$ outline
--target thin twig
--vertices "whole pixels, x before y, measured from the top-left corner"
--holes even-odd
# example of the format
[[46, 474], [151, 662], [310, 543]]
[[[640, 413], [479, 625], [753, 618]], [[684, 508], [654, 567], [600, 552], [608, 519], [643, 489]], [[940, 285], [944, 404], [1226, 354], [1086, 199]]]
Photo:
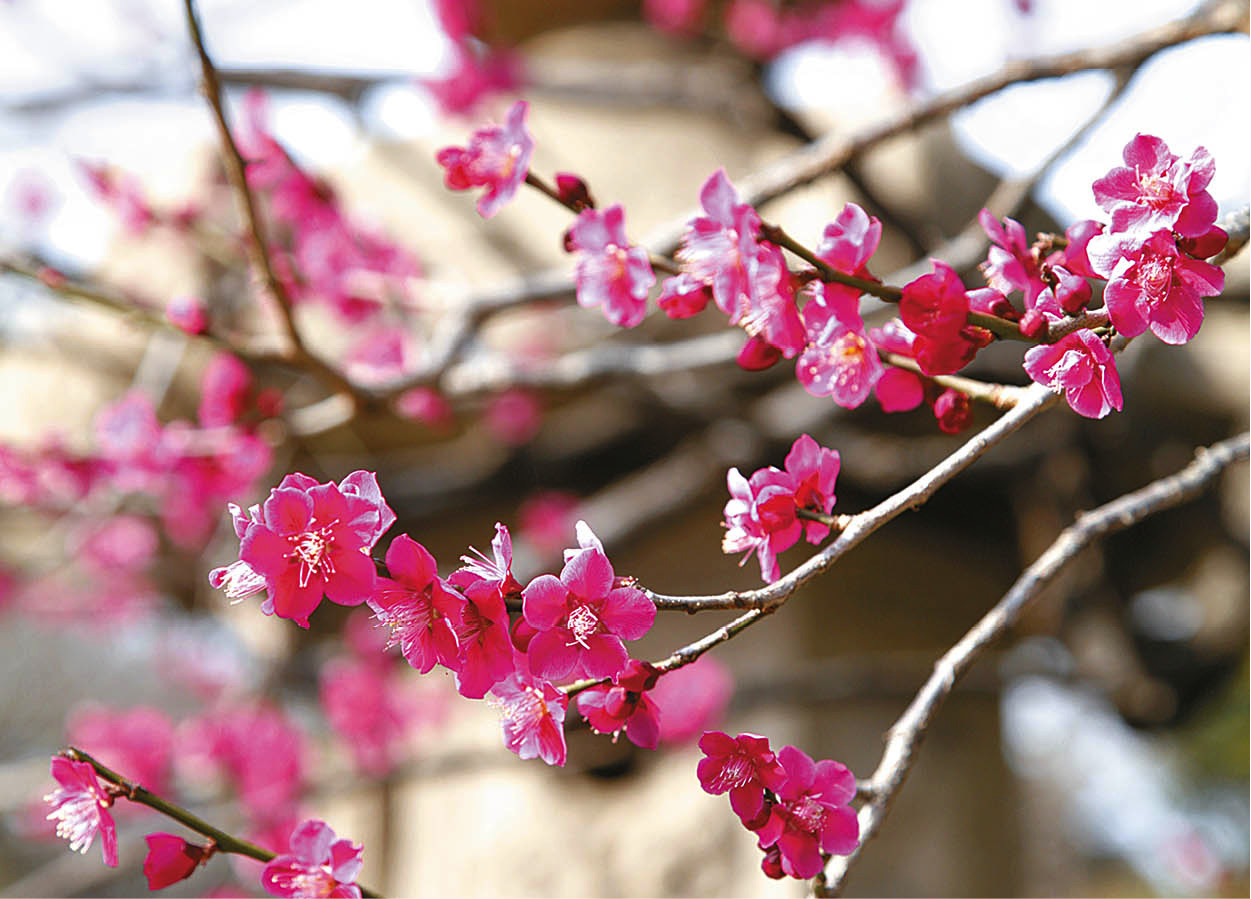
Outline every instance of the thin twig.
[[295, 322], [292, 301], [273, 267], [264, 223], [246, 178], [246, 165], [228, 125], [224, 111], [221, 86], [213, 63], [205, 48], [194, 0], [184, 0], [187, 26], [201, 64], [202, 91], [211, 109], [219, 135], [226, 172], [248, 233], [245, 243], [253, 272], [277, 307], [286, 336], [290, 344], [289, 357], [291, 361], [307, 369], [334, 391], [344, 393], [357, 401], [363, 396], [346, 377], [311, 352], [306, 345]]
[[[213, 840], [218, 851], [246, 856], [264, 862], [272, 860], [276, 854], [230, 834], [216, 827], [183, 808], [170, 802], [140, 785], [128, 780], [87, 753], [71, 746], [61, 753], [70, 760], [90, 764], [99, 776], [123, 790], [122, 795], [130, 801], [149, 807], [194, 831]], [[376, 897], [380, 894], [361, 886], [361, 893], [367, 897]]]
[[1176, 474], [1156, 481], [1079, 516], [1031, 566], [1025, 570], [1005, 596], [934, 665], [934, 671], [890, 731], [882, 759], [869, 782], [873, 798], [860, 809], [860, 845], [852, 855], [832, 858], [816, 894], [834, 897], [840, 893], [848, 872], [858, 859], [865, 844], [876, 835], [908, 773], [935, 714], [963, 676], [990, 645], [1006, 634], [1033, 600], [1072, 559], [1093, 541], [1130, 527], [1155, 514], [1195, 498], [1229, 465], [1248, 458], [1251, 436], [1245, 433], [1198, 451], [1195, 460]]

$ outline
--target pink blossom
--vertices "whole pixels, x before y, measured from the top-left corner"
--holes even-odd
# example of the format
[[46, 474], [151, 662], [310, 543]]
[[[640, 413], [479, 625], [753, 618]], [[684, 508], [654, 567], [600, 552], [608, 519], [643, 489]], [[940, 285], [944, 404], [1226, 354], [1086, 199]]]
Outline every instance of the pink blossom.
[[927, 386], [926, 397], [938, 423], [939, 429], [945, 433], [958, 434], [965, 430], [972, 422], [972, 405], [968, 396], [952, 388], [941, 389], [931, 383]]
[[412, 371], [416, 360], [416, 349], [412, 339], [405, 330], [392, 324], [382, 324], [360, 336], [347, 351], [343, 359], [345, 373], [355, 382], [367, 386], [383, 386], [403, 378]]
[[1091, 266], [1088, 256], [1088, 246], [1091, 239], [1104, 232], [1104, 224], [1093, 220], [1083, 220], [1075, 223], [1065, 230], [1067, 245], [1062, 252], [1060, 262], [1069, 270], [1084, 277], [1099, 277]]
[[763, 581], [772, 582], [781, 577], [776, 555], [795, 545], [804, 529], [796, 516], [792, 481], [789, 476], [773, 467], [756, 470], [749, 479], [742, 476], [736, 467], [727, 471], [727, 487], [731, 498], [724, 508], [724, 524], [727, 529], [722, 541], [722, 551], [728, 554], [745, 553], [740, 565], [745, 562], [747, 553], [756, 552]]
[[784, 472], [772, 467], [759, 469], [747, 480], [734, 468], [727, 473], [727, 484], [731, 497], [724, 510], [726, 533], [723, 539], [723, 551], [727, 553], [756, 551], [763, 579], [771, 583], [780, 576], [776, 555], [794, 545], [803, 534], [814, 544], [828, 536], [828, 527], [818, 522], [800, 520], [796, 511], [801, 508], [828, 514], [835, 504], [834, 485], [839, 468], [839, 454], [820, 446], [807, 434], [796, 439], [786, 459]]
[[728, 793], [732, 808], [747, 827], [755, 823], [765, 809], [765, 790], [776, 791], [785, 783], [786, 772], [770, 748], [766, 737], [744, 732], [733, 738], [722, 732], [712, 731], [703, 733], [698, 744], [705, 757], [697, 764], [697, 773], [702, 789], [713, 795]]
[[1122, 408], [1121, 385], [1112, 354], [1096, 334], [1087, 328], [1068, 335], [1056, 344], [1041, 344], [1025, 352], [1024, 367], [1032, 380], [1057, 390], [1062, 388], [1069, 404], [1077, 413], [1090, 418], [1102, 418], [1114, 409], [1118, 411]]
[[[1203, 297], [1218, 295], [1224, 286], [1224, 272], [1214, 265], [1180, 254], [1171, 232], [1159, 231], [1135, 248], [1126, 243], [1105, 242], [1103, 237], [1090, 242], [1098, 267], [1107, 272], [1108, 281], [1104, 297], [1111, 320], [1117, 331], [1128, 337], [1137, 336], [1149, 328], [1159, 339], [1170, 344], [1184, 344], [1193, 338], [1201, 327], [1204, 315]], [[1114, 255], [1121, 256], [1110, 269], [1107, 264]]]
[[767, 370], [781, 360], [782, 352], [762, 337], [758, 336], [750, 336], [744, 344], [737, 355], [735, 361], [740, 368], [746, 371], [760, 371]]
[[1191, 257], [1202, 260], [1208, 259], [1220, 253], [1227, 246], [1229, 235], [1225, 230], [1217, 226], [1213, 225], [1208, 231], [1197, 237], [1183, 237], [1178, 242], [1178, 248]]
[[217, 427], [234, 423], [248, 407], [253, 381], [251, 373], [245, 364], [230, 352], [219, 352], [214, 355], [205, 369], [201, 379], [201, 397], [197, 414], [201, 424], [206, 427]]
[[988, 287], [968, 291], [966, 295], [970, 311], [978, 312], [1016, 322], [1021, 316], [1021, 312], [1007, 300], [1003, 292]]
[[[836, 501], [834, 490], [840, 467], [840, 457], [837, 451], [822, 447], [809, 435], [804, 434], [795, 440], [784, 462], [785, 470], [793, 482], [793, 499], [797, 508], [826, 514], [830, 513]], [[829, 533], [829, 527], [817, 521], [805, 520], [803, 525], [806, 538], [810, 544], [819, 544]]]
[[969, 305], [965, 289], [958, 276], [950, 266], [940, 260], [932, 259], [933, 273], [921, 276], [906, 285], [899, 305], [902, 322], [914, 333], [938, 341], [949, 340], [957, 336], [966, 323]]
[[568, 696], [548, 681], [531, 675], [528, 659], [519, 651], [515, 656], [513, 673], [492, 687], [489, 703], [499, 709], [504, 740], [507, 747], [522, 759], [540, 758], [549, 765], [564, 766], [566, 759], [566, 746], [563, 728], [568, 704]]
[[606, 318], [615, 325], [622, 327], [635, 327], [645, 318], [648, 291], [656, 280], [646, 250], [630, 246], [624, 230], [624, 211], [618, 203], [601, 212], [593, 208], [584, 209], [569, 230], [569, 248], [580, 251], [575, 270], [577, 302], [585, 308], [601, 306]]
[[758, 830], [760, 847], [766, 849], [776, 845], [781, 853], [782, 871], [792, 877], [804, 879], [816, 876], [823, 868], [822, 852], [848, 856], [859, 843], [859, 829], [856, 814], [848, 805], [856, 793], [855, 778], [847, 768], [836, 761], [826, 760], [816, 763], [802, 751], [792, 746], [786, 746], [777, 754], [787, 779], [776, 789], [778, 800], [772, 805], [767, 823]]
[[[882, 230], [880, 220], [868, 214], [856, 204], [848, 202], [833, 223], [827, 225], [816, 251], [818, 257], [837, 271], [867, 280], [874, 280], [867, 269], [867, 263], [879, 246]], [[815, 295], [823, 299], [825, 307], [849, 328], [859, 329], [862, 324], [858, 311], [859, 289], [835, 282], [816, 282]]]
[[574, 173], [556, 172], [553, 177], [557, 191], [558, 199], [563, 203], [572, 207], [578, 212], [586, 208], [594, 208], [596, 204], [584, 179]]
[[424, 547], [406, 534], [401, 534], [391, 541], [386, 554], [386, 563], [390, 577], [378, 577], [373, 593], [368, 601], [378, 620], [391, 630], [387, 648], [398, 644], [405, 659], [421, 673], [428, 673], [437, 663], [449, 668], [456, 668], [460, 648], [455, 629], [460, 625], [465, 599], [438, 577], [435, 559]]
[[1002, 224], [984, 207], [979, 214], [978, 219], [984, 231], [992, 243], [987, 259], [980, 267], [990, 287], [1007, 294], [1017, 290], [1023, 290], [1026, 308], [1032, 308], [1036, 298], [1046, 285], [1043, 279], [1039, 260], [1033, 251], [1023, 226], [1013, 218], [1005, 218]]
[[457, 664], [454, 669], [457, 688], [462, 696], [473, 699], [481, 699], [491, 687], [508, 677], [513, 671], [513, 648], [509, 633], [509, 619], [505, 602], [498, 589], [490, 581], [480, 581], [466, 587], [464, 593], [466, 600], [457, 629], [457, 635], [460, 647]]
[[661, 291], [657, 302], [661, 310], [671, 319], [682, 319], [692, 317], [702, 311], [712, 297], [709, 286], [685, 271], [679, 275], [667, 278], [661, 283]]
[[485, 423], [493, 435], [507, 446], [520, 446], [526, 444], [535, 437], [542, 425], [542, 403], [533, 392], [515, 387], [490, 398], [485, 413]]
[[623, 729], [632, 743], [644, 749], [656, 749], [660, 733], [660, 709], [646, 693], [656, 684], [661, 672], [648, 663], [630, 659], [623, 670], [614, 676], [611, 684], [598, 684], [578, 693], [577, 708], [595, 733], [612, 734], [614, 741]]
[[128, 778], [158, 793], [166, 792], [173, 750], [174, 732], [173, 724], [165, 713], [153, 707], [139, 706], [124, 711], [111, 709], [100, 705], [88, 705], [75, 709], [70, 715], [66, 728], [67, 741], [91, 754], [104, 764], [126, 774]]
[[112, 569], [126, 571], [136, 571], [147, 567], [153, 559], [159, 547], [159, 536], [150, 521], [133, 515], [115, 515], [100, 521], [93, 532], [85, 536], [75, 552], [92, 567], [98, 570]]
[[375, 566], [368, 554], [374, 543], [381, 515], [377, 505], [352, 492], [344, 492], [333, 483], [317, 484], [305, 475], [288, 475], [262, 505], [262, 520], [250, 526], [241, 542], [240, 557], [265, 578], [274, 613], [307, 628], [309, 615], [320, 604], [323, 594], [338, 604], [355, 605], [367, 600], [374, 589]]
[[53, 807], [46, 820], [56, 821], [56, 835], [68, 840], [71, 850], [86, 854], [98, 832], [101, 837], [103, 860], [107, 866], [116, 867], [119, 863], [115, 821], [109, 811], [113, 798], [100, 783], [90, 763], [74, 761], [56, 755], [51, 762], [51, 773], [59, 786], [43, 799]]
[[477, 558], [467, 555], [461, 555], [462, 567], [450, 575], [448, 581], [460, 590], [479, 583], [485, 583], [498, 592], [503, 599], [520, 597], [522, 586], [513, 576], [511, 570], [513, 555], [511, 536], [507, 527], [498, 521], [495, 526], [496, 534], [492, 541], [493, 558], [489, 559], [474, 547], [470, 548]]
[[556, 680], [572, 675], [596, 678], [611, 677], [626, 667], [627, 654], [622, 641], [638, 639], [650, 629], [656, 613], [655, 606], [640, 589], [628, 586], [614, 587], [614, 572], [611, 563], [601, 549], [583, 549], [566, 562], [559, 579], [551, 575], [541, 575], [530, 582], [523, 592], [523, 616], [538, 632], [529, 644], [528, 655], [533, 672], [538, 676]]
[[732, 676], [727, 668], [710, 654], [704, 654], [694, 662], [669, 671], [657, 682], [650, 692], [651, 699], [660, 712], [660, 727], [659, 738], [661, 743], [680, 743], [693, 739], [719, 721], [726, 709], [734, 689]]
[[500, 93], [514, 91], [523, 84], [524, 74], [521, 57], [507, 48], [493, 47], [482, 48], [461, 39], [453, 49], [453, 63], [447, 75], [441, 78], [419, 79], [419, 83], [431, 94], [445, 115], [467, 115], [473, 112], [485, 98]]
[[324, 666], [319, 677], [320, 701], [329, 723], [349, 749], [357, 769], [367, 775], [378, 777], [386, 774], [401, 760], [405, 741], [417, 720], [418, 706], [414, 703], [410, 684], [397, 676], [400, 672], [384, 656], [363, 659], [336, 659]]
[[417, 387], [406, 391], [398, 396], [395, 401], [395, 410], [400, 416], [420, 422], [436, 430], [448, 430], [454, 421], [454, 413], [450, 404], [436, 389], [427, 387]]
[[285, 897], [328, 897], [332, 899], [361, 899], [361, 889], [355, 882], [362, 868], [363, 847], [346, 839], [337, 839], [333, 830], [321, 820], [310, 819], [299, 825], [290, 837], [290, 852], [276, 857], [265, 866], [261, 880], [262, 886], [271, 895]]
[[1170, 152], [1164, 141], [1157, 137], [1139, 133], [1124, 147], [1123, 156], [1126, 167], [1115, 168], [1093, 183], [1095, 199], [1105, 211], [1111, 213], [1111, 231], [1150, 234], [1161, 230], [1174, 231], [1185, 237], [1196, 237], [1207, 231], [1215, 221], [1218, 210], [1216, 202], [1206, 189], [1215, 172], [1215, 162], [1205, 148], [1199, 146], [1185, 162]]
[[740, 202], [737, 192], [722, 169], [717, 169], [702, 186], [700, 194], [701, 205], [707, 214], [689, 222], [676, 256], [685, 271], [711, 288], [714, 300], [719, 308], [730, 317], [730, 324], [738, 325], [747, 310], [751, 295], [747, 266], [757, 256], [757, 235], [760, 225], [760, 217], [751, 206]]
[[276, 817], [294, 805], [303, 786], [309, 751], [304, 733], [277, 707], [263, 703], [219, 706], [181, 725], [178, 736], [178, 763], [199, 777], [206, 770], [218, 770], [227, 777], [237, 790], [241, 801], [251, 814], [264, 819]]
[[510, 200], [526, 177], [534, 142], [524, 126], [528, 105], [525, 101], [516, 101], [508, 112], [506, 124], [485, 126], [473, 132], [468, 147], [447, 147], [437, 153], [437, 162], [446, 169], [445, 185], [454, 190], [463, 190], [475, 187], [486, 187], [476, 205], [483, 218], [491, 218]]
[[188, 878], [212, 853], [211, 847], [189, 843], [181, 837], [166, 833], [152, 833], [145, 837], [148, 848], [143, 865], [143, 872], [148, 882], [148, 890], [158, 890]]
[[682, 35], [693, 33], [697, 28], [707, 0], [644, 0], [643, 9], [643, 17], [652, 27], [665, 32]]
[[577, 515], [580, 504], [578, 497], [571, 493], [555, 490], [545, 490], [530, 494], [518, 509], [521, 534], [540, 553], [550, 553], [560, 548]]
[[805, 345], [804, 325], [800, 318], [793, 282], [780, 249], [772, 244], [761, 244], [747, 266], [749, 289], [748, 302], [739, 322], [750, 335], [760, 337], [779, 350], [784, 358], [793, 358]]
[[877, 400], [885, 413], [905, 413], [917, 408], [924, 398], [924, 390], [920, 375], [906, 369], [898, 369], [891, 367], [882, 373], [873, 389], [877, 394]]
[[823, 295], [813, 300], [802, 310], [808, 343], [796, 363], [796, 378], [812, 396], [831, 396], [835, 403], [845, 408], [856, 408], [865, 401], [884, 370], [876, 348], [865, 331], [858, 312], [854, 312], [854, 324], [849, 323], [838, 315]]
[[184, 294], [176, 296], [170, 300], [166, 307], [166, 316], [170, 322], [188, 334], [197, 335], [206, 332], [208, 325], [208, 318], [204, 303], [199, 297]]

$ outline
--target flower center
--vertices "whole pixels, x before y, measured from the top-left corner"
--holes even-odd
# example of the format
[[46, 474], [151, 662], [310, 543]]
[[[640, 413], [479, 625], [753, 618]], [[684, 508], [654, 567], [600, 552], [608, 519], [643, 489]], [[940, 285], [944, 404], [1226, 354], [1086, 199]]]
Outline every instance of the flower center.
[[1139, 281], [1148, 294], [1152, 301], [1157, 301], [1166, 297], [1172, 284], [1173, 268], [1171, 261], [1161, 256], [1151, 256], [1142, 263], [1139, 272]]
[[719, 792], [746, 786], [754, 781], [754, 768], [749, 760], [741, 755], [735, 755], [727, 758], [722, 766], [712, 779], [712, 786]]
[[827, 810], [824, 806], [807, 796], [803, 796], [790, 805], [790, 812], [797, 827], [811, 834], [821, 834]]
[[[334, 563], [327, 553], [334, 543], [331, 537], [333, 525], [337, 524], [337, 519], [324, 526], [286, 537], [293, 549], [287, 554], [287, 558], [300, 559], [299, 584], [301, 588], [306, 587], [315, 574], [324, 577], [334, 574]], [[310, 525], [316, 522], [312, 519]]]
[[584, 604], [577, 607], [568, 617], [567, 625], [574, 640], [565, 645], [580, 645], [585, 649], [589, 649], [587, 638], [597, 632], [599, 624], [599, 618], [588, 605]]
[[1160, 209], [1168, 205], [1173, 197], [1173, 189], [1170, 182], [1156, 175], [1139, 176], [1140, 199], [1153, 209]]

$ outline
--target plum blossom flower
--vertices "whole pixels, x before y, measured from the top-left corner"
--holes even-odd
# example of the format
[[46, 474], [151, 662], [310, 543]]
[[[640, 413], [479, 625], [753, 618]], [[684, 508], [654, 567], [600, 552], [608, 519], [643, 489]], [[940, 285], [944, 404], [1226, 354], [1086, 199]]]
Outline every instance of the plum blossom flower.
[[875, 385], [875, 394], [882, 409], [887, 413], [910, 411], [920, 405], [924, 398], [924, 388], [922, 378], [915, 373], [904, 369], [892, 367], [886, 370]]
[[645, 318], [647, 294], [656, 279], [645, 249], [630, 246], [624, 230], [624, 212], [620, 204], [614, 204], [601, 212], [593, 208], [584, 209], [569, 230], [569, 248], [580, 251], [575, 270], [577, 303], [585, 308], [601, 306], [606, 318], [615, 325], [622, 327], [635, 327]]
[[[817, 257], [839, 272], [868, 280], [873, 279], [867, 268], [867, 263], [879, 246], [883, 226], [878, 218], [869, 215], [857, 204], [847, 203], [834, 221], [826, 226], [816, 252]], [[814, 295], [822, 299], [825, 307], [850, 328], [859, 328], [862, 323], [858, 309], [859, 289], [835, 282], [818, 282], [814, 287]]]
[[143, 872], [148, 882], [148, 890], [158, 890], [190, 877], [201, 864], [213, 854], [215, 847], [211, 842], [208, 846], [189, 843], [181, 837], [167, 833], [152, 833], [145, 837], [148, 848], [143, 865]]
[[611, 684], [598, 684], [579, 693], [577, 699], [578, 710], [596, 733], [612, 734], [614, 741], [623, 729], [632, 743], [644, 749], [655, 749], [659, 742], [660, 730], [660, 709], [647, 693], [658, 681], [662, 672], [648, 663], [630, 659], [623, 670], [614, 676]]
[[513, 648], [509, 633], [509, 620], [504, 598], [491, 581], [479, 581], [467, 586], [464, 591], [465, 602], [457, 630], [457, 636], [460, 647], [457, 663], [454, 669], [457, 688], [461, 695], [473, 699], [481, 699], [491, 687], [508, 677], [513, 672]]
[[1123, 151], [1124, 167], [1116, 167], [1093, 184], [1095, 199], [1105, 211], [1111, 213], [1111, 231], [1149, 234], [1162, 230], [1175, 231], [1183, 237], [1197, 237], [1205, 233], [1215, 221], [1218, 211], [1217, 202], [1206, 189], [1215, 174], [1215, 163], [1207, 149], [1199, 147], [1184, 161], [1170, 152], [1165, 142], [1157, 137], [1140, 133], [1128, 142]]
[[513, 552], [511, 536], [508, 527], [497, 521], [496, 534], [492, 541], [493, 558], [489, 559], [476, 548], [469, 548], [477, 557], [461, 555], [462, 567], [451, 574], [448, 579], [453, 586], [464, 589], [475, 584], [485, 582], [498, 591], [502, 598], [519, 596], [523, 587], [513, 576], [511, 570]]
[[499, 709], [504, 740], [507, 747], [522, 759], [540, 758], [549, 765], [564, 767], [567, 752], [563, 728], [569, 697], [546, 680], [532, 675], [525, 653], [517, 652], [514, 659], [514, 670], [508, 677], [492, 686], [488, 703]]
[[701, 205], [708, 215], [697, 217], [689, 222], [676, 256], [685, 271], [711, 288], [714, 300], [719, 308], [730, 317], [730, 324], [738, 325], [750, 304], [751, 290], [747, 266], [757, 256], [757, 235], [760, 225], [760, 217], [751, 206], [740, 202], [737, 192], [721, 168], [707, 179], [700, 192]]
[[252, 376], [246, 365], [230, 352], [215, 353], [205, 369], [200, 382], [201, 395], [197, 416], [203, 427], [217, 427], [232, 424], [246, 411], [253, 387]]
[[856, 311], [854, 324], [848, 324], [823, 295], [812, 300], [802, 311], [807, 334], [807, 344], [796, 363], [796, 376], [807, 392], [814, 396], [830, 396], [835, 403], [845, 408], [856, 408], [864, 402], [883, 373], [884, 366]]
[[532, 671], [538, 676], [556, 680], [572, 675], [596, 678], [611, 677], [624, 669], [628, 657], [622, 641], [638, 639], [650, 629], [656, 614], [655, 606], [642, 591], [630, 586], [614, 587], [614, 570], [606, 555], [598, 548], [583, 549], [567, 561], [559, 578], [543, 574], [530, 582], [523, 592], [523, 614], [527, 622], [538, 631], [529, 644], [527, 651]]
[[812, 543], [818, 543], [829, 534], [828, 526], [815, 521], [801, 521], [797, 513], [800, 508], [829, 515], [835, 502], [834, 487], [840, 464], [838, 452], [821, 447], [807, 434], [796, 439], [785, 461], [786, 471], [780, 471], [772, 466], [757, 470], [748, 480], [734, 467], [727, 474], [727, 484], [731, 497], [724, 510], [726, 533], [723, 539], [723, 552], [731, 553], [756, 551], [764, 580], [771, 583], [781, 575], [775, 555], [793, 546], [803, 534]]
[[979, 224], [992, 242], [987, 259], [980, 266], [989, 286], [1005, 294], [1021, 289], [1024, 294], [1026, 308], [1032, 308], [1035, 300], [1046, 286], [1042, 276], [1039, 259], [1032, 250], [1024, 227], [1016, 220], [1006, 216], [1002, 224], [984, 207], [978, 215]]
[[1089, 418], [1102, 418], [1114, 409], [1118, 411], [1123, 407], [1120, 381], [1111, 352], [1095, 333], [1087, 328], [1068, 335], [1055, 344], [1043, 344], [1032, 348], [1025, 353], [1024, 368], [1032, 380], [1057, 390], [1063, 389], [1067, 402], [1079, 414]]
[[661, 283], [661, 291], [657, 301], [661, 310], [671, 319], [682, 319], [691, 317], [702, 311], [712, 297], [709, 286], [685, 271], [679, 275], [667, 278]]
[[732, 808], [746, 826], [752, 825], [765, 809], [765, 790], [775, 791], [781, 788], [786, 779], [786, 772], [771, 749], [767, 737], [744, 732], [733, 738], [722, 732], [711, 731], [703, 734], [698, 744], [705, 757], [697, 764], [697, 773], [702, 789], [713, 795], [728, 793]]
[[805, 339], [804, 326], [796, 303], [794, 285], [780, 248], [771, 244], [761, 244], [747, 265], [749, 284], [748, 302], [739, 322], [750, 335], [761, 338], [780, 351], [783, 357], [792, 358], [804, 347]]
[[203, 301], [197, 296], [184, 294], [173, 297], [166, 306], [166, 316], [171, 323], [188, 334], [197, 335], [207, 330], [208, 324], [208, 317]]
[[519, 100], [510, 108], [505, 125], [490, 125], [478, 129], [471, 136], [468, 147], [449, 147], [439, 150], [436, 159], [445, 169], [445, 185], [454, 190], [463, 190], [479, 186], [487, 188], [477, 202], [478, 212], [485, 218], [491, 218], [510, 200], [526, 177], [534, 143], [524, 124], [529, 103]]
[[777, 800], [771, 807], [768, 821], [757, 831], [761, 848], [767, 849], [776, 845], [780, 851], [782, 872], [790, 876], [804, 879], [816, 876], [823, 867], [822, 852], [845, 855], [855, 850], [859, 840], [859, 829], [856, 813], [847, 805], [856, 794], [855, 778], [847, 768], [836, 761], [826, 760], [816, 763], [802, 751], [792, 746], [786, 746], [779, 751], [778, 758], [785, 771], [785, 781], [777, 789]]
[[356, 605], [367, 600], [373, 591], [376, 576], [374, 564], [368, 553], [376, 540], [381, 516], [379, 504], [332, 483], [319, 484], [302, 474], [288, 475], [263, 503], [260, 519], [249, 526], [241, 542], [240, 558], [264, 577], [274, 613], [307, 628], [309, 616], [325, 596], [342, 605]]
[[321, 820], [310, 819], [299, 825], [292, 834], [288, 853], [279, 855], [265, 866], [261, 880], [262, 886], [271, 895], [283, 897], [327, 897], [331, 899], [360, 899], [362, 892], [356, 881], [362, 867], [363, 847], [346, 839], [337, 839], [333, 830]]
[[[1186, 343], [1195, 336], [1201, 327], [1204, 315], [1203, 297], [1218, 295], [1224, 286], [1224, 272], [1216, 266], [1178, 252], [1176, 241], [1169, 232], [1159, 231], [1137, 246], [1120, 243], [1094, 245], [1103, 238], [1092, 241], [1092, 253], [1096, 254], [1096, 264], [1107, 273], [1108, 281], [1104, 296], [1110, 318], [1117, 331], [1128, 337], [1136, 336], [1149, 329], [1163, 342], [1176, 345]], [[1109, 259], [1119, 257], [1109, 269]]]
[[378, 620], [390, 629], [388, 648], [398, 644], [404, 657], [413, 668], [425, 675], [438, 663], [453, 669], [457, 664], [460, 649], [455, 630], [460, 623], [465, 602], [463, 597], [438, 577], [435, 559], [425, 548], [404, 533], [392, 540], [385, 556], [389, 577], [378, 576], [374, 591], [367, 602]]
[[115, 867], [119, 864], [116, 827], [109, 809], [114, 799], [100, 783], [93, 768], [89, 763], [75, 761], [56, 755], [51, 762], [51, 773], [59, 786], [43, 799], [53, 807], [46, 820], [56, 821], [56, 835], [68, 840], [71, 850], [86, 854], [98, 832], [101, 838], [103, 859], [106, 865]]

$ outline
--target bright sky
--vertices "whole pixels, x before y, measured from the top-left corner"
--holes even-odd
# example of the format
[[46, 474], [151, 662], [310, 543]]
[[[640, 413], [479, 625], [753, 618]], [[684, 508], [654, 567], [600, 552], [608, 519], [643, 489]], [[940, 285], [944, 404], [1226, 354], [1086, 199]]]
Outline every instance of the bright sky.
[[[46, 253], [87, 265], [102, 257], [117, 233], [114, 218], [86, 194], [72, 159], [102, 160], [144, 173], [157, 197], [185, 183], [188, 150], [213, 139], [200, 99], [189, 92], [190, 70], [179, 5], [168, 0], [10, 0], [0, 6], [0, 100], [7, 103], [74, 86], [84, 74], [101, 81], [142, 79], [170, 85], [168, 96], [112, 97], [46, 116], [0, 112], [0, 246], [34, 242]], [[284, 66], [395, 74], [398, 78], [368, 97], [363, 110], [368, 127], [399, 136], [419, 135], [432, 127], [434, 111], [427, 97], [407, 79], [439, 70], [447, 51], [428, 5], [418, 0], [266, 0], [201, 0], [210, 49], [221, 65]], [[1161, 135], [1178, 154], [1204, 144], [1218, 160], [1212, 191], [1224, 209], [1244, 204], [1251, 190], [1247, 163], [1251, 121], [1245, 101], [1230, 104], [1225, 97], [1245, 84], [1249, 55], [1247, 38], [1236, 35], [1205, 40], [1161, 55], [1141, 71], [1125, 98], [1099, 128], [1039, 187], [1038, 198], [1061, 222], [1097, 215], [1089, 184], [1119, 160], [1121, 148], [1137, 129]], [[1161, 0], [1037, 0], [1033, 16], [1020, 16], [1011, 0], [963, 0], [960, 4], [913, 0], [907, 23], [921, 52], [926, 91], [943, 90], [995, 69], [1006, 60], [1104, 43], [1187, 13], [1196, 3]], [[955, 133], [971, 156], [996, 172], [1023, 173], [1065, 140], [1111, 89], [1109, 77], [1095, 73], [1005, 90], [954, 117]], [[271, 99], [273, 126], [284, 143], [314, 168], [348, 164], [364, 147], [351, 113], [342, 103], [316, 94], [288, 94]], [[793, 51], [776, 66], [775, 85], [784, 101], [800, 104], [872, 104], [872, 90], [830, 91], [832, 80], [874, 85], [881, 64], [870, 58], [810, 46]], [[53, 185], [59, 202], [33, 234], [13, 212], [25, 182], [35, 176]]]

